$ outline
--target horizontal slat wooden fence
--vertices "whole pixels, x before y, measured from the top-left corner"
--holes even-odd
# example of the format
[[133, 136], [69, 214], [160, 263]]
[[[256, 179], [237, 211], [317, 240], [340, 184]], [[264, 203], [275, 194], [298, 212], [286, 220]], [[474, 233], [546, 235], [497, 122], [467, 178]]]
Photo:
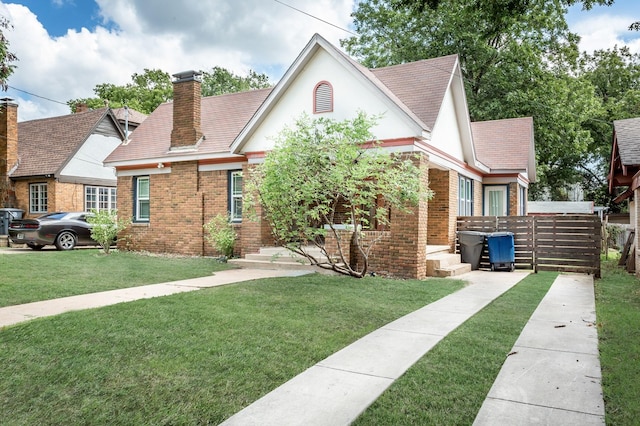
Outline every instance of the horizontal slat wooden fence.
[[[516, 268], [532, 269], [536, 271], [549, 271], [582, 272], [600, 276], [600, 255], [602, 244], [602, 233], [601, 222], [598, 216], [592, 215], [558, 215], [554, 216], [512, 216], [502, 217], [488, 216], [484, 217], [468, 216], [457, 218], [457, 231], [510, 232], [514, 233], [515, 258]], [[488, 251], [485, 243], [480, 265], [481, 268], [489, 268], [489, 263]], [[456, 242], [456, 249], [459, 250], [459, 246]]]

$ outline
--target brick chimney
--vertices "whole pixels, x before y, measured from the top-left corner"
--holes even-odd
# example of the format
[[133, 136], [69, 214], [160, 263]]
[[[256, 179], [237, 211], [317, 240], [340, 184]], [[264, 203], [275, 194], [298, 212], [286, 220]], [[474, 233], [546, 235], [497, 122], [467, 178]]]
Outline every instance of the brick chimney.
[[15, 207], [15, 194], [9, 178], [9, 174], [18, 162], [18, 134], [17, 111], [18, 105], [10, 98], [2, 98], [0, 101], [0, 207]]
[[192, 71], [187, 71], [174, 74], [173, 89], [173, 127], [171, 135], [171, 150], [181, 149], [193, 147], [199, 142], [203, 135], [201, 129], [201, 87], [200, 72]]
[[17, 111], [18, 105], [10, 98], [2, 98], [0, 101], [0, 177], [6, 177], [13, 167], [15, 167], [18, 161], [18, 134]]

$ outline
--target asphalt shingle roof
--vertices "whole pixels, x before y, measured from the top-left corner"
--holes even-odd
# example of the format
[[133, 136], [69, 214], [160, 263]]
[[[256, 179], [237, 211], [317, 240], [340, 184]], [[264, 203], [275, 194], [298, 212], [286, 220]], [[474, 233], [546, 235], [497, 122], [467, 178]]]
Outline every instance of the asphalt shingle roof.
[[477, 122], [472, 122], [471, 125], [477, 159], [492, 169], [528, 169], [533, 132], [533, 120], [530, 116], [523, 118], [518, 118]]
[[16, 170], [11, 174], [13, 178], [57, 173], [66, 163], [70, 157], [74, 154], [108, 112], [108, 107], [94, 110], [62, 116], [28, 121], [18, 123], [18, 150], [19, 164]]
[[402, 103], [432, 130], [437, 118], [457, 60], [457, 55], [448, 56], [370, 70]]
[[640, 117], [636, 118], [633, 118], [614, 121], [614, 129], [621, 161], [623, 165], [627, 166], [634, 165], [640, 165]]
[[[210, 154], [228, 152], [231, 144], [268, 95], [272, 89], [261, 89], [249, 91], [201, 98], [201, 129], [205, 138], [198, 148], [198, 154]], [[119, 147], [104, 161], [111, 162], [134, 160], [141, 160], [166, 156], [169, 152], [173, 125], [173, 102], [168, 102], [161, 105], [143, 121], [141, 125], [134, 132], [128, 145]]]

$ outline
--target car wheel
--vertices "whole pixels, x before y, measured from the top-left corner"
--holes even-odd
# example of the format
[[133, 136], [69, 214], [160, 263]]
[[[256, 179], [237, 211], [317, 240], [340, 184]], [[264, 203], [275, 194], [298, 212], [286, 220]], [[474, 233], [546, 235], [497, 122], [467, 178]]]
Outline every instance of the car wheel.
[[68, 231], [63, 231], [65, 232], [60, 233], [56, 239], [55, 244], [58, 250], [71, 250], [75, 247], [76, 243], [76, 238], [74, 234]]
[[33, 250], [40, 250], [44, 247], [43, 245], [33, 244], [27, 244], [27, 246]]

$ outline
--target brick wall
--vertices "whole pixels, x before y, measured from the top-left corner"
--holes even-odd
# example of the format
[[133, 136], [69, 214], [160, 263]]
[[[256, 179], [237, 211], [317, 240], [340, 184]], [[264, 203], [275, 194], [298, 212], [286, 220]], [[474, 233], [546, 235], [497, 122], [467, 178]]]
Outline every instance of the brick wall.
[[63, 183], [57, 182], [52, 178], [47, 179], [39, 179], [21, 180], [15, 182], [15, 191], [17, 202], [16, 208], [23, 210], [23, 214], [25, 218], [33, 218], [42, 215], [42, 213], [29, 213], [30, 206], [29, 203], [29, 186], [33, 183], [47, 183], [47, 212], [50, 213], [58, 211], [84, 211], [84, 186], [81, 184]]
[[509, 209], [508, 216], [515, 216], [519, 215], [519, 209], [518, 194], [519, 190], [518, 186], [520, 186], [515, 182], [511, 182], [508, 187], [509, 199]]
[[[397, 209], [391, 208], [391, 222], [389, 231], [363, 231], [362, 235], [365, 244], [374, 239], [380, 237], [372, 249], [369, 256], [369, 271], [381, 274], [405, 278], [424, 278], [426, 274], [426, 254], [429, 202], [423, 201], [409, 212], [402, 212]], [[422, 170], [421, 180], [424, 187], [429, 184], [428, 156], [421, 154], [417, 157], [411, 156], [412, 162]], [[337, 243], [332, 235], [328, 234], [325, 241], [330, 254], [335, 252], [335, 247]], [[340, 232], [340, 239], [344, 243], [350, 240], [350, 231]], [[343, 250], [344, 254], [349, 250]], [[352, 251], [350, 257], [354, 256]]]
[[458, 213], [458, 173], [454, 171], [445, 171], [437, 169], [431, 169], [429, 172], [429, 185], [435, 194], [433, 199], [429, 201], [428, 242], [431, 245], [448, 245], [452, 247], [455, 237], [455, 229], [456, 223], [455, 219]]
[[17, 164], [18, 158], [18, 137], [17, 114], [17, 104], [10, 102], [2, 102], [0, 105], [0, 207], [13, 207], [17, 208], [14, 189], [10, 180], [8, 180], [8, 172]]

